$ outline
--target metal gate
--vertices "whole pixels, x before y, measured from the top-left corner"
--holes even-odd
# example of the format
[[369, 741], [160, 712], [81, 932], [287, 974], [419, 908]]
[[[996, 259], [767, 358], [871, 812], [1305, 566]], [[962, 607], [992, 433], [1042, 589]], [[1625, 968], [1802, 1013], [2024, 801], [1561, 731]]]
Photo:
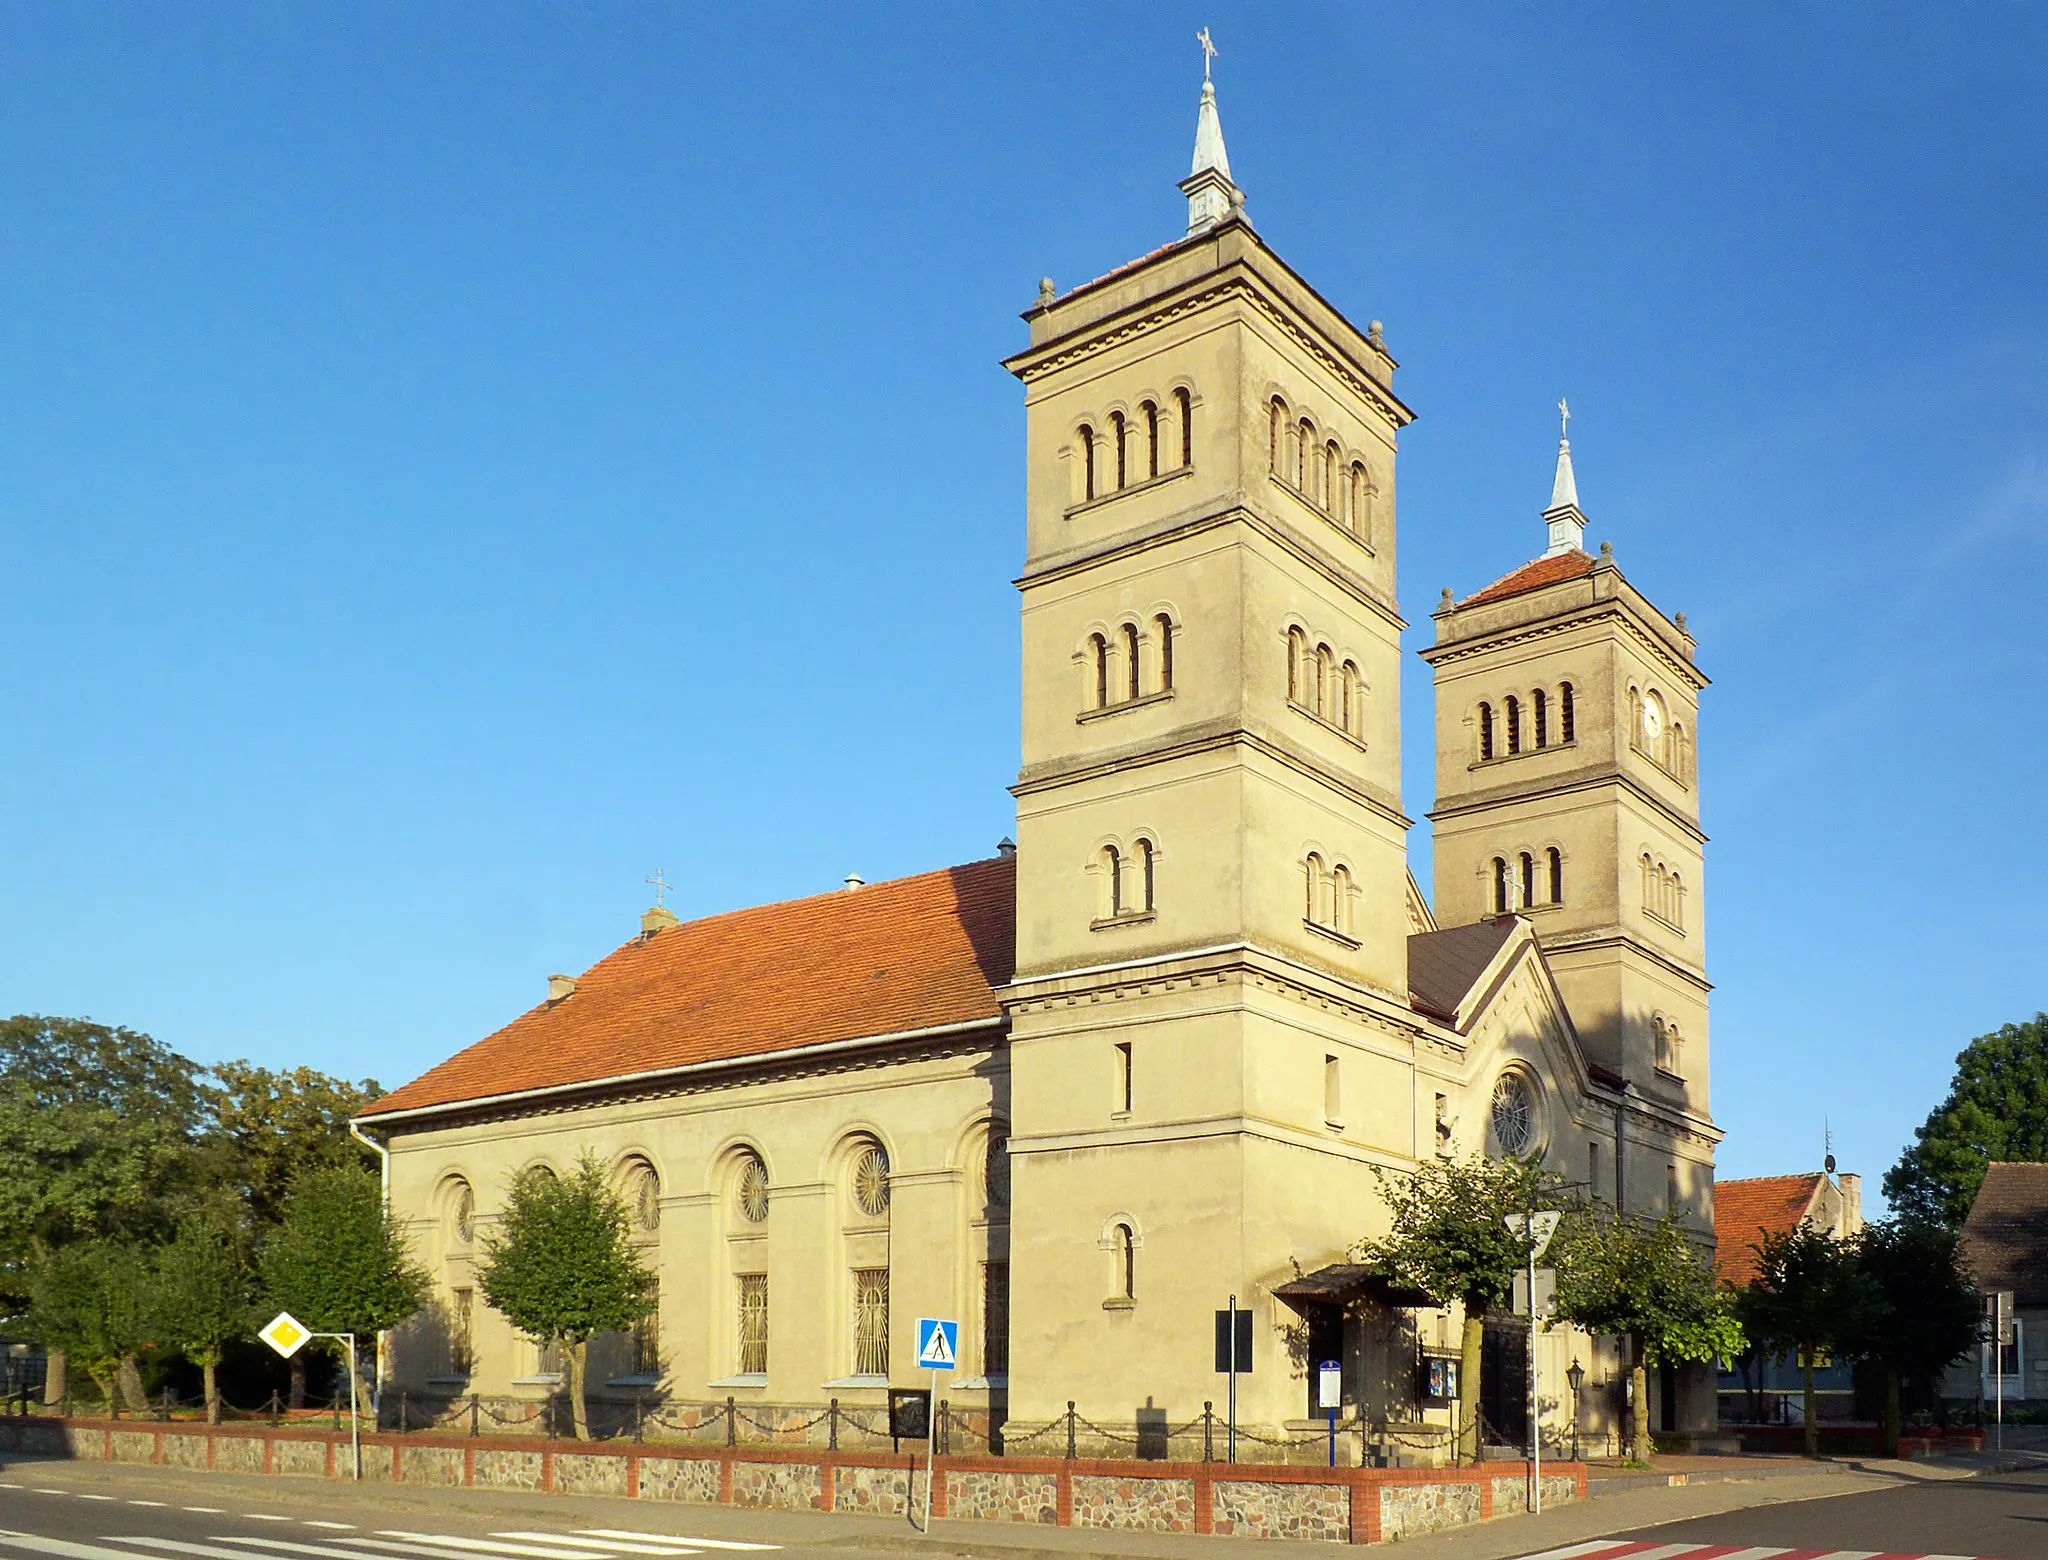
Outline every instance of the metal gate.
[[1526, 1442], [1528, 1321], [1506, 1312], [1489, 1312], [1485, 1318], [1481, 1362], [1480, 1408], [1485, 1440], [1490, 1444], [1522, 1447]]

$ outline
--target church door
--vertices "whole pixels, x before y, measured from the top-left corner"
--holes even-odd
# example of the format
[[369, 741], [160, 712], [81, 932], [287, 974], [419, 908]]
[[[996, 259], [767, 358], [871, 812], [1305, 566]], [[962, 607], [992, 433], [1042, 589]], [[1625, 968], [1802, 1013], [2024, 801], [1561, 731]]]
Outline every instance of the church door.
[[1483, 1438], [1486, 1443], [1520, 1448], [1526, 1441], [1528, 1323], [1522, 1319], [1506, 1312], [1491, 1312], [1485, 1317], [1482, 1349], [1480, 1405]]

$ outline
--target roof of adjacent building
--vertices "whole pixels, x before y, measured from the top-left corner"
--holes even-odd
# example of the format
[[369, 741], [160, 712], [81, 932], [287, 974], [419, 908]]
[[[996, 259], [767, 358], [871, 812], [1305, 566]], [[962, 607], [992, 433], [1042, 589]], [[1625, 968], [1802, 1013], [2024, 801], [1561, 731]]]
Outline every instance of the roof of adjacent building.
[[2012, 1290], [2021, 1305], [2048, 1305], [2048, 1163], [1992, 1162], [1960, 1233], [1959, 1251], [1981, 1291]]
[[1002, 1010], [993, 992], [1011, 979], [1014, 952], [1015, 860], [997, 858], [924, 874], [680, 923], [633, 939], [583, 973], [567, 997], [541, 1004], [371, 1106], [365, 1117], [622, 1079], [700, 1064], [768, 1055], [835, 1042], [1000, 1020]]
[[1517, 918], [1503, 914], [1474, 924], [1409, 935], [1407, 940], [1410, 1001], [1418, 1009], [1446, 1021], [1454, 1020], [1463, 1000], [1515, 931]]
[[1817, 1172], [1743, 1179], [1716, 1180], [1714, 1188], [1717, 1280], [1735, 1288], [1746, 1285], [1757, 1276], [1757, 1248], [1766, 1234], [1792, 1234], [1808, 1216], [1826, 1176]]
[[1595, 565], [1594, 558], [1580, 549], [1533, 560], [1458, 603], [1461, 608], [1489, 603], [1566, 580], [1582, 577], [1591, 573]]

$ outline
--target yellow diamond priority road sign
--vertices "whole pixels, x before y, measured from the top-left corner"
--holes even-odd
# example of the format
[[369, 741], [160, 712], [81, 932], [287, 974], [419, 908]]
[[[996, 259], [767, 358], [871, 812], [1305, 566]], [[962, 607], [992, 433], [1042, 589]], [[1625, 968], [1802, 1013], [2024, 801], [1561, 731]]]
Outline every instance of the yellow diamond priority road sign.
[[259, 1338], [283, 1357], [290, 1358], [314, 1335], [287, 1312], [281, 1312], [258, 1333]]

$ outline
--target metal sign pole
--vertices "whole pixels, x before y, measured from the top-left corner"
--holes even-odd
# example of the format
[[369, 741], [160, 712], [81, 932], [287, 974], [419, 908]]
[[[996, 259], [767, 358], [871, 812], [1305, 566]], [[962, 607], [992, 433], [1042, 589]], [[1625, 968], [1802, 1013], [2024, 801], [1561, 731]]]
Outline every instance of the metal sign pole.
[[356, 1343], [355, 1334], [351, 1332], [343, 1335], [347, 1341], [348, 1361], [348, 1376], [347, 1387], [350, 1399], [351, 1423], [351, 1436], [354, 1480], [360, 1482], [362, 1475], [362, 1465], [360, 1439]]
[[1227, 1460], [1235, 1464], [1237, 1395], [1236, 1382], [1238, 1361], [1236, 1348], [1237, 1332], [1235, 1318], [1237, 1313], [1236, 1298], [1234, 1293], [1229, 1296], [1229, 1321], [1227, 1347], [1229, 1368], [1228, 1385], [1228, 1447]]
[[1528, 1394], [1529, 1408], [1530, 1474], [1529, 1506], [1532, 1514], [1541, 1514], [1540, 1459], [1540, 1435], [1537, 1360], [1536, 1244], [1534, 1238], [1534, 1217], [1532, 1213], [1529, 1223], [1529, 1247], [1528, 1270], [1530, 1325], [1528, 1344]]
[[929, 1534], [932, 1508], [932, 1487], [935, 1476], [937, 1391], [938, 1370], [935, 1366], [931, 1372], [932, 1387], [927, 1412], [927, 1477], [924, 1495], [924, 1516], [922, 1531]]

